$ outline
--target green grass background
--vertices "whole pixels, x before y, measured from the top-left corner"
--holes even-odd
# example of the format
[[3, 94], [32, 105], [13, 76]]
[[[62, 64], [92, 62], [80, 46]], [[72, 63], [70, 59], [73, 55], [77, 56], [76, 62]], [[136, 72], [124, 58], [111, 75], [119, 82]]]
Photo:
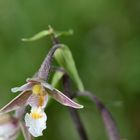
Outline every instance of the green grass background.
[[[1, 107], [16, 95], [10, 92], [10, 88], [24, 83], [26, 78], [32, 76], [39, 67], [49, 49], [51, 44], [49, 38], [45, 38], [36, 42], [30, 43], [25, 43], [21, 42], [21, 38], [25, 37], [29, 37], [38, 32], [45, 29], [50, 23], [56, 30], [66, 30], [71, 28], [75, 31], [74, 36], [61, 38], [61, 42], [65, 43], [70, 47], [76, 62], [78, 70], [86, 89], [93, 91], [98, 95], [110, 110], [118, 125], [122, 138], [129, 140], [140, 140], [140, 113], [139, 109], [140, 103], [139, 101], [140, 97], [140, 28], [140, 0], [56, 0], [0, 0], [0, 105]], [[53, 101], [47, 108], [46, 111], [48, 118], [47, 124], [48, 128], [44, 131], [44, 136], [36, 139], [45, 140], [78, 140], [78, 136], [72, 121], [69, 115], [68, 109]], [[91, 140], [107, 140], [106, 132], [101, 118], [100, 114], [92, 103], [88, 103], [83, 110], [79, 111], [84, 124], [90, 139]], [[17, 139], [21, 140], [22, 136]]]

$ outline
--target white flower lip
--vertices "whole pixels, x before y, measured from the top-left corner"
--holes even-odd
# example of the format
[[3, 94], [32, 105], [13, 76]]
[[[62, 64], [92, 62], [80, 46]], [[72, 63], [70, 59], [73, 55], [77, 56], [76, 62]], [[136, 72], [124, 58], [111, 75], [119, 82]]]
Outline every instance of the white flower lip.
[[41, 108], [34, 107], [31, 109], [31, 113], [29, 114], [30, 113], [26, 113], [25, 117], [25, 121], [26, 125], [27, 126], [30, 133], [35, 137], [41, 136], [43, 135], [42, 132], [45, 128], [46, 130], [46, 123], [47, 117], [43, 109]]

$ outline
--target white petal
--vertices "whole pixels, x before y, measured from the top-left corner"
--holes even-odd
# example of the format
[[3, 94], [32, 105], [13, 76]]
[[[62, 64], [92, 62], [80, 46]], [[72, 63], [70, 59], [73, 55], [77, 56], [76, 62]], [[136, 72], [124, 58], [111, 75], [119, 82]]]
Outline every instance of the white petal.
[[[36, 108], [34, 108], [32, 109], [30, 114], [27, 113], [25, 116], [25, 120], [26, 126], [27, 126], [30, 133], [35, 137], [42, 136], [42, 132], [45, 128], [46, 130], [46, 123], [47, 117], [43, 110], [39, 109], [41, 110], [37, 110]], [[31, 112], [32, 114], [34, 111], [38, 111], [38, 113], [41, 113], [39, 114], [43, 116], [40, 118], [35, 118], [37, 119], [32, 118]]]
[[29, 113], [26, 113], [25, 118], [25, 122], [27, 127], [30, 127], [31, 124], [29, 123], [32, 121], [31, 117]]

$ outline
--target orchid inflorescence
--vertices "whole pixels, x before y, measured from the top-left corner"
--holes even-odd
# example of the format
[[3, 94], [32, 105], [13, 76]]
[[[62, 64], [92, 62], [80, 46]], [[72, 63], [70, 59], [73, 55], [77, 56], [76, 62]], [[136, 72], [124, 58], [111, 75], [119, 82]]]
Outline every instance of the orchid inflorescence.
[[14, 111], [27, 106], [29, 105], [31, 108], [30, 113], [26, 113], [24, 117], [25, 125], [31, 135], [35, 137], [42, 136], [43, 134], [42, 135], [43, 130], [47, 128], [46, 124], [47, 118], [47, 116], [45, 112], [45, 108], [47, 104], [48, 100], [48, 96], [50, 96], [61, 104], [65, 106], [68, 106], [77, 109], [83, 108], [83, 106], [75, 102], [65, 95], [60, 91], [52, 86], [48, 83], [47, 84], [48, 75], [50, 71], [51, 67], [51, 63], [52, 57], [54, 53], [57, 49], [61, 48], [61, 45], [57, 44], [59, 45], [54, 45], [49, 52], [47, 56], [43, 62], [39, 70], [36, 75], [32, 77], [34, 78], [28, 78], [26, 81], [27, 83], [19, 87], [12, 88], [11, 91], [14, 92], [22, 92], [17, 96], [0, 110], [0, 114], [8, 113], [12, 111]]
[[[32, 136], [34, 137], [43, 136], [43, 131], [47, 128], [46, 124], [47, 118], [45, 111], [45, 109], [50, 98], [51, 97], [57, 101], [62, 105], [70, 107], [69, 110], [71, 114], [74, 123], [79, 134], [81, 140], [88, 140], [87, 134], [81, 121], [78, 113], [76, 109], [80, 109], [84, 106], [73, 101], [71, 98], [81, 96], [89, 97], [99, 110], [101, 114], [103, 120], [110, 140], [120, 140], [120, 136], [114, 120], [111, 114], [106, 107], [98, 98], [98, 97], [90, 92], [84, 90], [83, 84], [78, 74], [72, 54], [69, 48], [65, 45], [59, 43], [58, 38], [59, 36], [72, 34], [72, 31], [66, 32], [55, 32], [49, 25], [49, 30], [45, 30], [37, 34], [30, 38], [21, 40], [26, 41], [34, 41], [39, 39], [45, 36], [51, 36], [53, 42], [53, 46], [45, 58], [39, 70], [35, 74], [32, 78], [27, 78], [26, 83], [19, 87], [15, 87], [10, 90], [15, 93], [20, 92], [21, 93], [17, 96], [0, 110], [0, 140], [16, 140], [20, 129], [24, 136], [25, 140], [31, 140]], [[60, 67], [56, 68], [51, 84], [48, 83], [48, 78], [51, 68], [53, 70], [52, 61], [53, 55]], [[78, 92], [74, 95], [71, 94], [71, 90], [69, 80], [70, 78], [74, 82]], [[63, 81], [63, 85], [64, 93], [55, 88], [60, 79], [64, 80]], [[26, 106], [30, 106], [30, 112], [26, 112]], [[10, 114], [8, 113], [15, 110], [15, 114]]]

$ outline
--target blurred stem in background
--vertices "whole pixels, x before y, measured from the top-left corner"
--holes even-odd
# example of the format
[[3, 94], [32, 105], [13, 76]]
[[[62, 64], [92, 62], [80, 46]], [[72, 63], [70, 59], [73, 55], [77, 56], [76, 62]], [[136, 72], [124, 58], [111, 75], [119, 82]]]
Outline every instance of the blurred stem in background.
[[[85, 129], [82, 122], [80, 117], [78, 113], [78, 110], [71, 108], [69, 108], [69, 111], [73, 121], [73, 123], [75, 126], [79, 135], [80, 139], [81, 140], [88, 140], [88, 137]], [[63, 82], [64, 94], [65, 94], [69, 97], [72, 98], [73, 94], [71, 93], [73, 93], [71, 88], [70, 81], [70, 80], [67, 74], [64, 74], [63, 78]]]
[[[93, 94], [89, 92], [85, 92], [83, 87], [82, 91], [81, 89], [78, 90], [82, 93], [83, 91], [83, 94], [78, 94], [78, 96], [80, 95], [84, 96], [88, 96], [93, 102], [99, 110], [101, 113], [105, 126], [105, 127], [107, 131], [108, 136], [110, 140], [119, 140], [121, 139], [118, 130], [116, 123], [111, 114], [105, 106], [96, 96], [92, 95]], [[87, 136], [86, 132], [79, 115], [77, 110], [73, 109], [74, 108], [69, 108], [69, 109], [71, 116], [76, 128], [77, 128], [77, 131], [81, 140], [88, 140], [88, 136]], [[64, 72], [63, 71], [64, 75], [63, 78], [63, 82], [64, 94], [71, 98], [73, 97], [73, 93], [71, 88], [69, 76]], [[55, 33], [53, 29], [49, 27], [52, 31], [52, 40], [54, 45], [59, 45], [60, 43], [58, 39], [55, 35]], [[69, 66], [67, 70], [75, 68], [78, 76], [78, 73], [75, 66], [71, 68]], [[73, 60], [69, 59], [72, 60], [67, 62], [67, 63], [71, 63], [70, 62], [75, 60], [71, 59]], [[64, 58], [64, 59], [68, 57], [67, 54]], [[63, 61], [62, 58], [60, 62]], [[77, 95], [76, 93], [75, 98]], [[80, 77], [79, 78], [80, 80]]]
[[[45, 39], [34, 43], [22, 43], [18, 40], [24, 36], [28, 36], [46, 28], [46, 25], [51, 24], [58, 29], [66, 29], [70, 28], [74, 29], [75, 33], [74, 37], [70, 39], [68, 38], [61, 38], [64, 43], [66, 41], [72, 51], [78, 67], [80, 76], [84, 82], [84, 86], [91, 91], [95, 91], [98, 95], [105, 103], [109, 109], [114, 115], [118, 123], [121, 132], [126, 139], [138, 140], [140, 137], [140, 115], [139, 108], [140, 104], [139, 100], [140, 96], [140, 90], [139, 86], [140, 80], [140, 25], [140, 0], [134, 0], [81, 0], [74, 1], [64, 0], [42, 0], [38, 1], [32, 0], [28, 1], [8, 0], [0, 0], [0, 71], [1, 75], [0, 82], [1, 100], [0, 105], [3, 106], [5, 102], [11, 99], [14, 96], [5, 93], [9, 93], [9, 89], [14, 86], [17, 82], [22, 83], [25, 78], [33, 73], [38, 67], [48, 47], [46, 45], [50, 46], [50, 42]], [[95, 123], [92, 126], [88, 121], [87, 116], [91, 115], [91, 110], [90, 106], [86, 111], [86, 113], [81, 113], [83, 119], [86, 124], [87, 129], [91, 138], [96, 139], [102, 139], [102, 135], [105, 139], [105, 134], [103, 128], [98, 129], [102, 124], [97, 113], [90, 119]], [[42, 139], [57, 139], [59, 134], [61, 138], [64, 138], [70, 133], [72, 134], [67, 140], [76, 139], [73, 131], [70, 126], [69, 129], [64, 131], [62, 127], [59, 127], [59, 131], [55, 132], [56, 135], [52, 135], [52, 131], [48, 128], [48, 135]], [[62, 120], [67, 127], [67, 123], [71, 126], [68, 122], [63, 119], [63, 116], [67, 117], [65, 110], [62, 109], [58, 116], [59, 122], [52, 120], [56, 113], [48, 109], [52, 117], [50, 120], [52, 129], [59, 125]], [[93, 135], [92, 129], [96, 129], [96, 136]], [[52, 107], [58, 107], [53, 104]]]

